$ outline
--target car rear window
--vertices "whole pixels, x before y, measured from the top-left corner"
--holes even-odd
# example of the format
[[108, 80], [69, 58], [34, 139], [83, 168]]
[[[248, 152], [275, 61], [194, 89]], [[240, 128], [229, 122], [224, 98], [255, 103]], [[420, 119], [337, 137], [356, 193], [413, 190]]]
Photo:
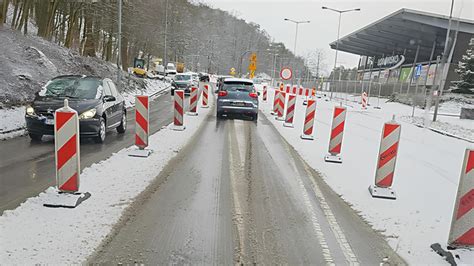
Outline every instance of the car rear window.
[[222, 90], [231, 91], [247, 91], [249, 92], [254, 91], [254, 87], [253, 84], [249, 83], [241, 82], [225, 82], [223, 85]]

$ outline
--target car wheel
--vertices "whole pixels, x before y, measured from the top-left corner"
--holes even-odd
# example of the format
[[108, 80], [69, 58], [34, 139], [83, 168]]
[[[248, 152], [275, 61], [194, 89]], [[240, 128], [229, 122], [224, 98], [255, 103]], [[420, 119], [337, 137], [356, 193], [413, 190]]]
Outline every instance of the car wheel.
[[223, 114], [221, 112], [217, 112], [216, 117], [217, 115], [217, 119], [222, 119], [223, 118]]
[[171, 96], [174, 96], [174, 89], [172, 89], [171, 92]]
[[255, 122], [259, 121], [258, 120], [258, 114], [254, 114], [252, 117], [252, 120]]
[[105, 141], [106, 135], [106, 123], [104, 119], [104, 118], [101, 117], [100, 120], [99, 130], [98, 134], [94, 139], [96, 143], [103, 143]]
[[29, 137], [30, 137], [32, 141], [38, 141], [38, 142], [42, 140], [42, 136], [41, 134], [37, 134], [29, 133]]
[[127, 125], [127, 118], [125, 110], [122, 115], [121, 124], [117, 127], [117, 131], [120, 135], [121, 134], [125, 133]]

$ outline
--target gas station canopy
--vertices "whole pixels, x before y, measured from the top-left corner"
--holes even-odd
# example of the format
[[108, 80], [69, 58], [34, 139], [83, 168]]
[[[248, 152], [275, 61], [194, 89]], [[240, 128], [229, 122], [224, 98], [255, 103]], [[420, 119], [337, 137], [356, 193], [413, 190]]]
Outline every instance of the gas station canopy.
[[[419, 49], [418, 62], [424, 62], [429, 61], [434, 45], [434, 56], [442, 54], [449, 22], [449, 17], [441, 15], [407, 9], [401, 9], [363, 28], [343, 37], [339, 41], [338, 50], [354, 54], [379, 58], [396, 54], [404, 54], [407, 62], [413, 62], [414, 60], [417, 47], [419, 44]], [[460, 34], [474, 35], [474, 21], [470, 20], [453, 18], [450, 28], [454, 31], [458, 30]], [[336, 49], [336, 41], [329, 44], [332, 49]]]

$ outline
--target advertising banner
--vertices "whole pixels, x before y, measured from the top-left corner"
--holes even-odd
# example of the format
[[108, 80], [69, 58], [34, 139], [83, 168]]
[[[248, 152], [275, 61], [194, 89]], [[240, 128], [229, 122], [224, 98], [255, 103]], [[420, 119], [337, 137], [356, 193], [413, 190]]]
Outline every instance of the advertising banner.
[[400, 80], [402, 82], [409, 82], [411, 75], [412, 68], [410, 67], [405, 67], [401, 69]]
[[436, 69], [436, 64], [432, 64], [432, 66], [431, 64], [428, 71], [428, 75], [426, 85], [429, 85], [430, 86], [434, 84], [434, 81]]

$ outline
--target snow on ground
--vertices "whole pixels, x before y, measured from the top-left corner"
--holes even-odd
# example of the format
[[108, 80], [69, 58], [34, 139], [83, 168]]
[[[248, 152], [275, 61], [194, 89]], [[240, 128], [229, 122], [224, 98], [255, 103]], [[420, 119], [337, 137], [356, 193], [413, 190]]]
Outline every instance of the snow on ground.
[[[323, 178], [331, 187], [336, 192], [367, 220], [374, 228], [385, 235], [389, 244], [411, 265], [429, 264], [446, 264], [442, 257], [431, 251], [430, 244], [439, 243], [445, 248], [447, 242], [461, 168], [465, 149], [474, 144], [450, 137], [398, 120], [402, 126], [400, 145], [393, 187], [398, 196], [395, 201], [372, 198], [368, 190], [369, 185], [373, 184], [380, 140], [383, 123], [390, 120], [394, 114], [398, 117], [411, 115], [411, 107], [397, 103], [386, 103], [379, 101], [381, 109], [370, 108], [363, 112], [357, 103], [349, 102], [344, 138], [342, 148], [343, 164], [325, 163], [324, 158], [327, 152], [333, 107], [341, 102], [318, 99], [315, 123], [315, 141], [300, 140], [302, 130], [305, 110], [300, 97], [297, 101], [294, 128], [286, 128], [270, 114], [274, 92], [270, 90], [268, 103], [260, 102], [260, 108], [286, 140], [293, 146], [312, 168], [322, 173]], [[474, 261], [474, 251], [457, 250], [452, 253], [460, 255], [459, 263], [470, 264]], [[377, 106], [377, 101], [372, 98], [371, 103]]]
[[[75, 209], [49, 208], [41, 206], [57, 193], [52, 186], [37, 197], [31, 198], [14, 210], [5, 212], [0, 218], [0, 265], [17, 265], [50, 264], [55, 265], [84, 263], [86, 259], [109, 233], [124, 211], [138, 194], [144, 190], [155, 178], [171, 158], [177, 154], [194, 134], [211, 109], [202, 109], [198, 107], [199, 115], [194, 117], [185, 116], [186, 131], [174, 131], [166, 127], [150, 137], [149, 142], [149, 149], [154, 151], [149, 158], [138, 158], [128, 156], [129, 152], [136, 149], [134, 146], [121, 150], [106, 160], [96, 163], [82, 171], [80, 192], [89, 192], [93, 195]], [[210, 102], [211, 106], [213, 102], [212, 96]]]
[[[5, 109], [0, 109], [0, 140], [2, 140], [19, 136], [26, 134], [25, 126], [25, 105], [20, 107], [16, 107]], [[125, 99], [126, 105], [127, 108], [135, 106], [135, 95], [147, 95], [152, 96], [151, 98], [152, 100], [163, 92], [169, 88], [169, 83], [164, 82], [159, 80], [145, 80], [145, 90], [133, 89], [127, 90], [121, 93]]]

